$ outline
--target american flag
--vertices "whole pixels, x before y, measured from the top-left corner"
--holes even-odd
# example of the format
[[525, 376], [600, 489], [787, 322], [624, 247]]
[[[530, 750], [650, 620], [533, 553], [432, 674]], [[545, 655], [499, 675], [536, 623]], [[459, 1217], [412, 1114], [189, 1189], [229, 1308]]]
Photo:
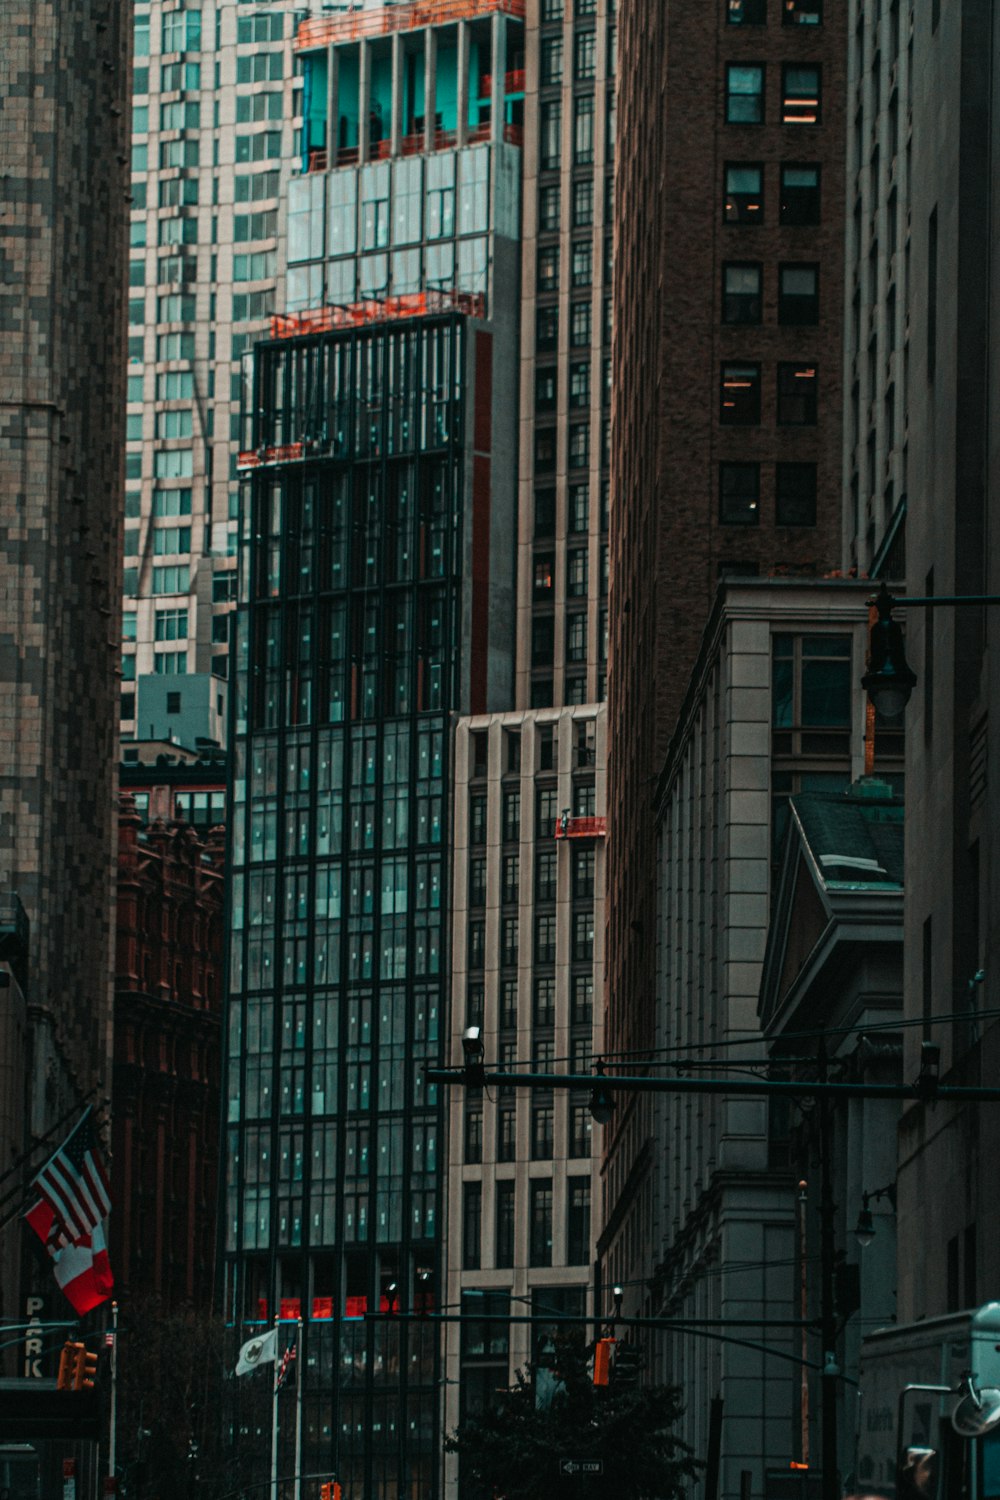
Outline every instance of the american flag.
[[98, 1152], [93, 1125], [92, 1109], [88, 1108], [81, 1120], [64, 1143], [37, 1175], [31, 1186], [54, 1215], [46, 1237], [51, 1248], [60, 1249], [77, 1243], [92, 1233], [110, 1211], [111, 1203], [107, 1174]]
[[282, 1357], [277, 1375], [276, 1384], [276, 1388], [280, 1388], [286, 1379], [292, 1362], [295, 1360], [297, 1352], [296, 1345], [292, 1344], [287, 1347]]

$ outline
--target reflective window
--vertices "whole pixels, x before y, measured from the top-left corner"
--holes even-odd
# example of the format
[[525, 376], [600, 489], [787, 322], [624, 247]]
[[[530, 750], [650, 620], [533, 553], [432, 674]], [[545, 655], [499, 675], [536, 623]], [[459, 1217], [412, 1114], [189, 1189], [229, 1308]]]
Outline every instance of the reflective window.
[[720, 463], [719, 478], [719, 521], [726, 525], [759, 525], [760, 466], [756, 463], [730, 463]]
[[758, 224], [763, 222], [763, 169], [759, 163], [728, 163], [725, 169], [724, 219], [727, 224]]
[[759, 425], [761, 413], [761, 381], [759, 364], [726, 364], [722, 366], [720, 400], [720, 422], [727, 425]]
[[764, 68], [762, 64], [729, 64], [726, 70], [726, 119], [728, 123], [762, 123], [764, 116]]

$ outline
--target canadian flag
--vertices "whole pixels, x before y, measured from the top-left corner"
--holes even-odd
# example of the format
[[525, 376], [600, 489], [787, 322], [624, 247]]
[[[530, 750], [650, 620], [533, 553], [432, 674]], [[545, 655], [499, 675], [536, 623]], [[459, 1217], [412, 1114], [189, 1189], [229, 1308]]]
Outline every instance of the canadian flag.
[[102, 1223], [97, 1224], [89, 1234], [60, 1249], [56, 1248], [51, 1239], [55, 1215], [49, 1204], [41, 1199], [23, 1216], [41, 1240], [52, 1261], [55, 1279], [77, 1313], [82, 1315], [109, 1298], [114, 1286]]

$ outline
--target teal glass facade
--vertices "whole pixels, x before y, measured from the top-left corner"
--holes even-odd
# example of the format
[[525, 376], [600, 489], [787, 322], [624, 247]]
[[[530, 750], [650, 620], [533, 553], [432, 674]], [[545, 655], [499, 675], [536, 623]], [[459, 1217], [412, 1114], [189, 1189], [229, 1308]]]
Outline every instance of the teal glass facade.
[[[433, 1310], [440, 1285], [442, 1101], [423, 1081], [423, 1067], [442, 1058], [441, 1015], [447, 988], [450, 719], [458, 704], [461, 587], [467, 479], [467, 326], [451, 313], [273, 341], [256, 350], [242, 469], [240, 591], [236, 630], [228, 1018], [228, 1125], [223, 1261], [224, 1315], [244, 1338], [276, 1316], [304, 1318], [302, 1473], [337, 1476], [345, 1494], [428, 1497], [436, 1492], [440, 1436], [438, 1335], [434, 1324], [364, 1316]], [[238, 1382], [232, 1433], [243, 1444], [261, 1430], [249, 1382]], [[278, 1472], [293, 1471], [293, 1422], [289, 1405]]]

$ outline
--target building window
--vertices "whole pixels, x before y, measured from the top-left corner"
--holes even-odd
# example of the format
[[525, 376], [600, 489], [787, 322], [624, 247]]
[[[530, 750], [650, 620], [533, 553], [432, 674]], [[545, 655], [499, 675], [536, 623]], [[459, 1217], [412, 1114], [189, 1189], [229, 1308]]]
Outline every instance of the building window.
[[501, 899], [504, 904], [518, 903], [520, 890], [519, 885], [519, 866], [520, 858], [519, 854], [506, 854], [503, 859], [501, 889]]
[[539, 294], [557, 291], [559, 282], [559, 249], [557, 245], [546, 245], [539, 248], [537, 259], [536, 289]]
[[552, 1241], [553, 1195], [551, 1180], [534, 1178], [530, 1183], [529, 1240], [529, 1264], [533, 1267], [551, 1266], [552, 1262]]
[[464, 1160], [470, 1164], [478, 1164], [482, 1162], [483, 1128], [483, 1113], [481, 1107], [466, 1107], [464, 1122]]
[[763, 170], [760, 163], [728, 163], [725, 170], [724, 220], [728, 224], [762, 224], [764, 219]]
[[571, 484], [568, 493], [568, 523], [569, 531], [574, 534], [586, 533], [589, 528], [589, 484]]
[[592, 973], [573, 975], [571, 990], [571, 1025], [576, 1026], [591, 1026], [593, 1018], [593, 1006], [594, 984]]
[[778, 367], [777, 390], [777, 420], [780, 425], [812, 426], [817, 423], [817, 390], [818, 382], [816, 366], [804, 363], [780, 363]]
[[574, 59], [574, 71], [576, 81], [590, 81], [596, 76], [596, 33], [591, 30], [577, 33], [575, 40]]
[[481, 1260], [482, 1185], [478, 1182], [465, 1182], [463, 1186], [463, 1269], [475, 1270], [480, 1268]]
[[592, 166], [594, 158], [594, 95], [581, 95], [574, 100], [574, 166]]
[[850, 635], [818, 634], [810, 635], [776, 634], [772, 644], [772, 706], [773, 748], [777, 754], [819, 754], [849, 752], [852, 702]]
[[534, 538], [545, 538], [554, 536], [555, 526], [556, 495], [554, 489], [546, 488], [535, 490], [534, 503]]
[[554, 559], [551, 552], [535, 553], [533, 583], [536, 598], [545, 598], [553, 588], [554, 582]]
[[764, 66], [760, 64], [729, 64], [726, 71], [726, 123], [747, 124], [761, 124], [764, 117]]
[[515, 1184], [513, 1179], [509, 1178], [496, 1182], [495, 1213], [495, 1267], [500, 1268], [512, 1268], [514, 1264], [515, 1236], [514, 1198]]
[[593, 898], [595, 885], [595, 852], [591, 849], [574, 850], [572, 870], [572, 892], [574, 899]]
[[483, 970], [485, 962], [485, 921], [478, 918], [470, 921], [468, 928], [468, 968], [474, 971]]
[[574, 302], [571, 309], [570, 343], [572, 347], [589, 347], [591, 342], [591, 306], [589, 302]]
[[550, 615], [536, 615], [532, 622], [532, 668], [550, 666], [553, 660], [554, 642], [554, 618]]
[[554, 472], [556, 466], [557, 444], [557, 433], [554, 427], [536, 428], [535, 437], [534, 468], [536, 475], [545, 475]]
[[574, 913], [573, 926], [572, 957], [574, 961], [590, 961], [593, 956], [594, 932], [594, 918], [592, 910]]
[[540, 80], [543, 87], [561, 83], [563, 74], [563, 39], [561, 35], [542, 38], [540, 52]]
[[570, 388], [569, 401], [570, 407], [576, 409], [590, 407], [590, 366], [589, 361], [581, 361], [572, 363], [570, 370]]
[[757, 525], [759, 521], [759, 502], [760, 466], [756, 463], [725, 462], [720, 464], [719, 505], [719, 519], [723, 525]]
[[535, 927], [535, 945], [534, 960], [536, 964], [546, 964], [555, 962], [556, 954], [556, 918], [554, 914], [548, 913], [537, 913]]
[[534, 1104], [531, 1113], [531, 1160], [551, 1160], [553, 1156], [554, 1128], [554, 1109], [552, 1105]]
[[784, 25], [818, 25], [822, 20], [822, 0], [784, 0], [782, 20]]
[[511, 1103], [505, 1103], [498, 1106], [496, 1134], [496, 1153], [498, 1162], [512, 1162], [516, 1160], [516, 1107]]
[[516, 967], [519, 959], [519, 920], [517, 915], [510, 915], [503, 918], [501, 926], [501, 962], [504, 967]]
[[821, 68], [817, 65], [804, 66], [785, 64], [782, 69], [782, 101], [781, 122], [787, 124], [815, 125], [819, 123], [821, 112]]
[[817, 264], [785, 264], [779, 266], [778, 320], [780, 324], [794, 326], [808, 326], [817, 324], [819, 320], [818, 285], [819, 269]]
[[593, 249], [591, 240], [579, 240], [573, 242], [571, 256], [571, 279], [573, 287], [583, 287], [590, 286], [592, 282], [592, 271]]
[[567, 664], [575, 664], [585, 662], [587, 658], [587, 617], [585, 613], [580, 613], [569, 616], [566, 623], [565, 654]]
[[555, 366], [543, 366], [536, 369], [535, 404], [535, 410], [540, 413], [554, 411], [557, 403], [557, 371]]
[[559, 183], [539, 187], [539, 230], [543, 232], [558, 231], [560, 224], [560, 192]]
[[589, 467], [589, 425], [585, 423], [575, 423], [570, 425], [568, 447], [568, 466], [572, 469], [585, 468]]
[[760, 423], [761, 405], [761, 380], [759, 364], [723, 364], [721, 374], [720, 409], [720, 423], [727, 425], [756, 425]]
[[[557, 866], [555, 849], [539, 848], [536, 858], [535, 881], [535, 901], [555, 901], [557, 888]], [[546, 830], [537, 830], [544, 836]]]
[[[176, 609], [155, 610], [155, 627], [154, 636], [156, 641], [171, 641], [186, 640], [188, 633], [188, 612], [186, 608]], [[133, 622], [136, 617], [132, 616]]]
[[561, 163], [561, 101], [556, 99], [541, 102], [539, 116], [539, 170], [558, 170]]
[[589, 1180], [582, 1178], [569, 1178], [567, 1182], [567, 1212], [566, 1253], [567, 1263], [571, 1265], [587, 1265], [591, 1257], [590, 1234], [590, 1209], [591, 1189]]
[[784, 526], [816, 526], [817, 468], [815, 463], [786, 463], [776, 464], [776, 524]]
[[573, 183], [573, 204], [572, 225], [574, 229], [592, 226], [593, 222], [593, 181], [591, 177]]
[[592, 1119], [588, 1104], [584, 1103], [578, 1104], [572, 1103], [569, 1112], [569, 1154], [571, 1158], [586, 1158], [590, 1156], [592, 1145]]
[[538, 308], [536, 315], [536, 350], [541, 351], [555, 350], [558, 345], [558, 310], [555, 306]]
[[820, 164], [807, 163], [803, 164], [785, 163], [781, 167], [780, 219], [781, 225], [818, 226], [820, 222]]
[[586, 598], [588, 590], [588, 554], [586, 548], [574, 548], [567, 553], [567, 596], [575, 598]]
[[473, 846], [486, 843], [487, 809], [487, 798], [485, 793], [478, 792], [470, 795], [469, 806], [469, 841]]
[[727, 324], [753, 325], [761, 322], [762, 305], [761, 292], [762, 269], [759, 263], [726, 263], [723, 267], [722, 321]]
[[533, 1025], [537, 1028], [553, 1027], [555, 1023], [555, 992], [556, 984], [554, 976], [543, 976], [535, 979], [533, 1003]]
[[727, 9], [727, 23], [731, 25], [765, 25], [767, 20], [767, 0], [728, 0]]

